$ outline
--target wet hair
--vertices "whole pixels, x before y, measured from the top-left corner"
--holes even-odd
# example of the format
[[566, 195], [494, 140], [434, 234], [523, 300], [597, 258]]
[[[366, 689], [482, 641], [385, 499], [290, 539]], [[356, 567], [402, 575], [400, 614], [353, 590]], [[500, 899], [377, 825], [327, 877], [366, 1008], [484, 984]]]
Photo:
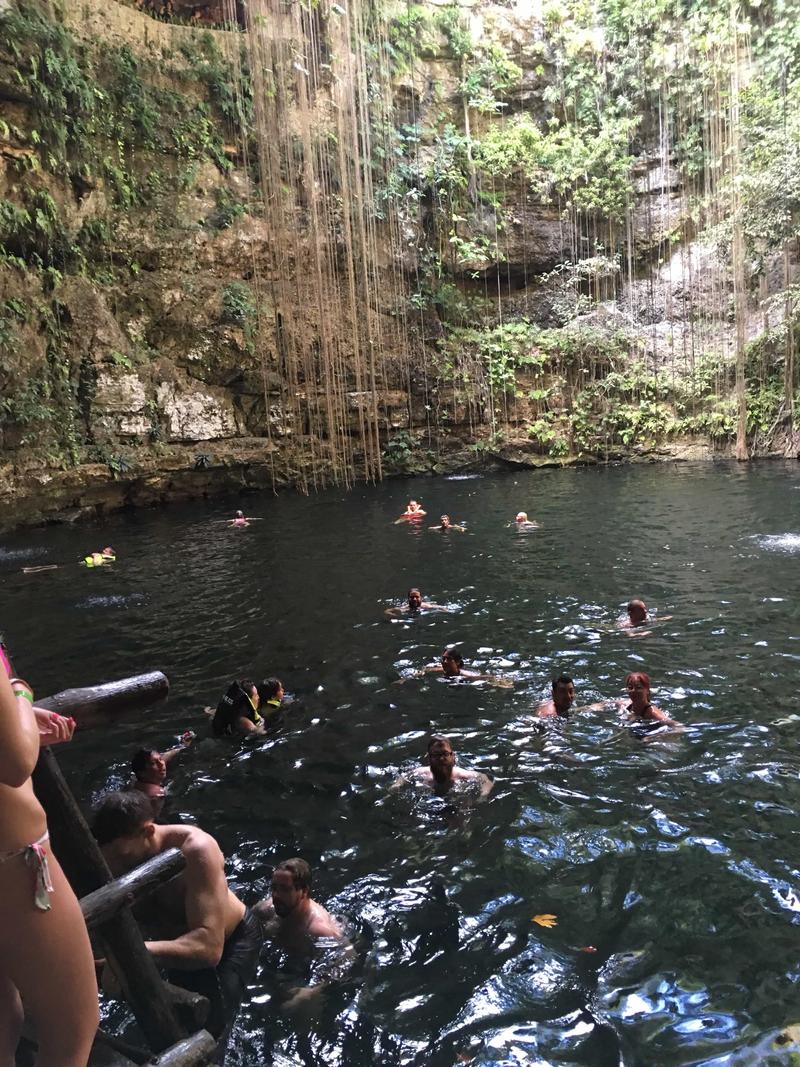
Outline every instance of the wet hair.
[[245, 679], [232, 682], [218, 703], [212, 722], [212, 731], [215, 736], [225, 736], [233, 733], [237, 719], [241, 717], [250, 717], [252, 710], [252, 705], [250, 701], [252, 690], [256, 688], [253, 682]]
[[290, 873], [292, 880], [295, 889], [302, 890], [310, 893], [312, 882], [312, 873], [309, 864], [301, 858], [295, 857], [281, 862], [274, 869], [274, 873], [281, 871], [286, 871]]
[[411, 587], [408, 592], [408, 596], [411, 597], [412, 594], [418, 594], [421, 598], [421, 593], [419, 589], [415, 587]]
[[239, 510], [238, 509], [235, 513], [235, 517], [238, 518], [242, 518], [245, 516], [244, 515], [243, 511]]
[[92, 831], [99, 845], [106, 845], [122, 837], [132, 836], [146, 824], [153, 821], [153, 809], [151, 800], [138, 790], [130, 790], [122, 792], [113, 792], [106, 795], [95, 812], [92, 824]]
[[649, 692], [651, 688], [651, 680], [649, 674], [642, 672], [631, 672], [626, 676], [625, 683], [626, 689], [629, 684], [639, 684], [645, 687]]
[[515, 516], [515, 521], [528, 521], [528, 517], [526, 512], [521, 511]]
[[640, 609], [646, 617], [648, 609], [644, 601], [640, 599], [632, 599], [627, 606], [627, 610], [629, 614], [633, 610]]
[[279, 690], [283, 688], [282, 682], [277, 677], [271, 677], [264, 680], [258, 688], [260, 699], [264, 701], [276, 698]]
[[156, 750], [141, 748], [134, 755], [131, 761], [131, 765], [132, 773], [138, 778], [142, 771], [146, 770], [149, 763]]
[[560, 685], [565, 685], [574, 684], [573, 678], [565, 674], [562, 674], [552, 679], [552, 689], [555, 690]]
[[460, 669], [463, 665], [463, 657], [459, 650], [455, 648], [447, 648], [443, 654], [441, 659], [447, 658], [456, 663]]
[[105, 546], [107, 547], [104, 547], [101, 554], [115, 555], [114, 549], [109, 546]]
[[448, 738], [442, 735], [433, 734], [429, 739], [426, 752], [429, 757], [433, 748], [437, 745], [447, 745], [453, 752], [453, 748]]

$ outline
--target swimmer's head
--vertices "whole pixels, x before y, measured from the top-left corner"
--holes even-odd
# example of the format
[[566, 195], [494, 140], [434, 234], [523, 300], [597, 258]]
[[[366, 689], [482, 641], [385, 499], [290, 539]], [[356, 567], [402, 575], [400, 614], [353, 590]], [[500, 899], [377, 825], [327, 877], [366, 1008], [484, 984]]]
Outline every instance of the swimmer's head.
[[235, 513], [235, 518], [239, 519], [243, 519], [244, 518], [244, 514], [242, 510], [237, 510]]
[[451, 521], [449, 515], [444, 514], [440, 518], [440, 523], [442, 527], [447, 527], [451, 525]]
[[515, 518], [515, 522], [518, 523], [527, 522], [528, 518], [527, 513], [522, 511], [517, 514]]
[[427, 760], [433, 776], [437, 781], [445, 781], [452, 777], [452, 772], [456, 761], [454, 751], [448, 739], [440, 735], [435, 735], [430, 738], [427, 748]]
[[159, 784], [165, 780], [167, 771], [166, 764], [160, 752], [142, 748], [135, 753], [131, 762], [132, 773], [137, 780], [148, 783]]
[[263, 681], [258, 688], [259, 695], [261, 703], [271, 700], [282, 700], [285, 692], [282, 682], [274, 676]]
[[415, 588], [409, 589], [408, 598], [408, 606], [411, 611], [416, 611], [420, 609], [422, 601], [421, 593], [419, 589]]
[[304, 899], [310, 896], [312, 877], [311, 869], [307, 862], [298, 857], [286, 860], [277, 865], [273, 873], [271, 884], [271, 897], [273, 906], [277, 915], [282, 918], [288, 917]]
[[450, 648], [445, 650], [441, 658], [441, 663], [445, 676], [451, 677], [459, 674], [463, 666], [463, 657], [457, 649]]
[[248, 679], [244, 679], [239, 682], [240, 687], [250, 700], [254, 708], [258, 709], [260, 701], [260, 695], [259, 690], [255, 683]]
[[626, 609], [630, 621], [632, 625], [639, 625], [647, 621], [648, 615], [647, 605], [641, 599], [634, 599], [629, 602]]
[[566, 674], [562, 674], [552, 680], [552, 697], [556, 708], [563, 712], [569, 709], [574, 701], [575, 693], [574, 683], [572, 678]]
[[651, 680], [648, 674], [641, 672], [630, 672], [625, 679], [625, 688], [630, 698], [634, 701], [638, 701], [649, 702], [651, 686]]
[[115, 555], [114, 549], [109, 546], [102, 549], [102, 555], [107, 557]]

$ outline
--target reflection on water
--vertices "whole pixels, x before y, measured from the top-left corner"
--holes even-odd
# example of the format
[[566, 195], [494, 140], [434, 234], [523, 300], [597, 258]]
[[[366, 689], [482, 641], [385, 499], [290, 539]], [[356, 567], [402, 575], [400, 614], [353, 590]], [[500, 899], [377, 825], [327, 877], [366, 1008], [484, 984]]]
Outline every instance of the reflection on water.
[[[254, 496], [246, 509], [265, 520], [240, 531], [219, 523], [238, 503], [116, 516], [93, 528], [49, 528], [6, 537], [0, 547], [3, 627], [22, 672], [44, 692], [160, 667], [170, 675], [169, 703], [81, 734], [60, 758], [77, 794], [86, 801], [127, 778], [127, 761], [140, 744], [164, 747], [186, 728], [201, 729], [200, 712], [236, 674], [278, 675], [297, 697], [279, 731], [252, 746], [201, 739], [173, 765], [166, 817], [194, 820], [217, 836], [228, 859], [232, 886], [249, 903], [265, 895], [274, 862], [299, 853], [315, 868], [315, 895], [352, 927], [359, 958], [353, 970], [330, 985], [308, 1018], [290, 1017], [280, 1009], [280, 962], [268, 952], [235, 1031], [230, 1064], [529, 1064], [644, 1065], [784, 1063], [780, 1031], [800, 1019], [797, 955], [800, 647], [794, 465], [552, 471], [425, 481], [426, 510], [468, 519], [469, 533], [450, 537], [392, 522], [421, 484], [398, 482], [313, 498]], [[620, 725], [616, 704], [590, 708], [540, 735], [532, 715], [555, 673], [575, 678], [578, 706], [621, 699], [629, 670], [649, 672], [657, 704], [687, 727], [684, 734], [645, 746]], [[494, 777], [487, 800], [390, 790], [398, 775], [419, 765], [431, 729], [448, 734], [462, 764]], [[514, 688], [446, 683], [434, 674], [398, 682], [457, 644], [470, 668], [511, 680]], [[118, 552], [115, 568], [21, 574], [25, 558], [74, 559], [109, 539]], [[384, 616], [386, 605], [403, 603], [411, 585], [450, 610], [394, 620]], [[633, 595], [657, 611], [647, 637], [635, 638], [615, 624]], [[506, 523], [523, 506], [541, 525], [533, 537], [518, 537]], [[531, 922], [543, 913], [557, 916], [552, 929]]]

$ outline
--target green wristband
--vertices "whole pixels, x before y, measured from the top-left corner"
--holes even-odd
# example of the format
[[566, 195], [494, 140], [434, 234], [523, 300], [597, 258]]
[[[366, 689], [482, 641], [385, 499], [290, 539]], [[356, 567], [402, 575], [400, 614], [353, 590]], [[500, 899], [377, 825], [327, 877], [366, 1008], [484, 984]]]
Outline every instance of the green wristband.
[[27, 690], [18, 689], [14, 689], [13, 692], [16, 697], [21, 697], [25, 699], [30, 703], [33, 704], [33, 695], [31, 691]]

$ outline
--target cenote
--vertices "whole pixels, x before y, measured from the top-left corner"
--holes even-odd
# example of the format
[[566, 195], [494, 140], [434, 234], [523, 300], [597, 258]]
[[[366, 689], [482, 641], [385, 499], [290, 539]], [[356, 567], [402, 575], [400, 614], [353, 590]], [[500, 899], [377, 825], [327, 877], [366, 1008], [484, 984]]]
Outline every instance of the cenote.
[[[42, 693], [160, 668], [171, 678], [168, 703], [78, 734], [58, 757], [82, 805], [126, 781], [129, 757], [141, 743], [164, 748], [186, 728], [204, 729], [203, 706], [214, 703], [231, 677], [278, 675], [296, 699], [283, 727], [253, 745], [201, 739], [172, 770], [166, 819], [195, 821], [216, 836], [228, 860], [230, 886], [249, 904], [265, 895], [274, 862], [301, 854], [315, 870], [314, 896], [348, 921], [359, 952], [353, 971], [327, 989], [320, 1014], [304, 1024], [276, 1011], [280, 961], [268, 953], [236, 1025], [228, 1064], [743, 1064], [784, 1062], [772, 1043], [798, 1016], [798, 755], [800, 475], [796, 464], [775, 464], [572, 469], [390, 483], [314, 496], [250, 496], [246, 511], [264, 519], [241, 531], [224, 525], [237, 501], [115, 515], [96, 525], [32, 530], [8, 535], [0, 548], [3, 624], [19, 669]], [[569, 762], [545, 750], [531, 718], [554, 673], [572, 674], [581, 704], [624, 695], [623, 678], [632, 669], [650, 673], [658, 704], [688, 728], [681, 736], [645, 746], [625, 734], [611, 708], [574, 715], [556, 745]], [[473, 806], [389, 790], [399, 772], [419, 764], [431, 731], [450, 737], [462, 763], [496, 777], [488, 801]], [[513, 679], [514, 689], [447, 683], [435, 676], [396, 681], [458, 644], [468, 664]], [[392, 524], [410, 495], [422, 500], [432, 524], [442, 512], [467, 523], [467, 533], [446, 535]], [[636, 594], [669, 619], [635, 640], [613, 626], [625, 602]], [[385, 607], [402, 600], [410, 585], [454, 611], [399, 622], [384, 618]], [[81, 555], [108, 542], [118, 551], [115, 567], [91, 572], [76, 565]], [[523, 535], [507, 525], [523, 507], [541, 528]], [[64, 563], [58, 570], [24, 576], [23, 564]], [[557, 917], [552, 929], [531, 921], [544, 913]]]

